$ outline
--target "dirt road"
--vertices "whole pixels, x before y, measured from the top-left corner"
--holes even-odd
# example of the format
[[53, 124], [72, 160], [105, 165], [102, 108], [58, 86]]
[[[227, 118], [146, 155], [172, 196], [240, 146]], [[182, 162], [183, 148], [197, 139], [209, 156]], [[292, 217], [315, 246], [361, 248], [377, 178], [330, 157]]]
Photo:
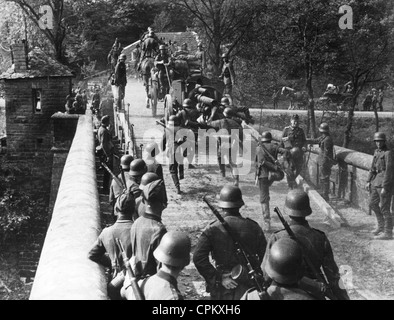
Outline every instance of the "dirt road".
[[[340, 228], [334, 228], [317, 204], [312, 202], [313, 214], [309, 217], [310, 225], [325, 232], [331, 242], [337, 263], [348, 286], [350, 298], [354, 300], [390, 300], [394, 298], [394, 241], [372, 241], [371, 231], [374, 227], [375, 218], [348, 206], [344, 202], [333, 199], [332, 204], [348, 225]], [[187, 232], [191, 236], [193, 248], [204, 228], [215, 218], [206, 205], [202, 200], [202, 196], [209, 195], [214, 201], [223, 185], [233, 182], [228, 169], [226, 178], [222, 178], [217, 172], [218, 168], [216, 160], [211, 158], [209, 164], [197, 164], [195, 169], [185, 171], [185, 179], [180, 182], [184, 195], [177, 195], [168, 170], [168, 166], [164, 166], [165, 179], [169, 200], [169, 206], [163, 213], [163, 222], [169, 230], [179, 230]], [[134, 124], [138, 145], [147, 143], [155, 134], [145, 134], [148, 130], [154, 128], [159, 134], [163, 130], [154, 123], [164, 115], [163, 103], [159, 102], [156, 119], [152, 117], [151, 110], [146, 108], [144, 89], [142, 83], [130, 78], [126, 91], [126, 103], [130, 103], [130, 122]], [[240, 185], [246, 205], [240, 210], [244, 217], [248, 217], [262, 224], [262, 218], [258, 194], [258, 189], [254, 184], [254, 169], [248, 174], [240, 177]], [[209, 295], [205, 291], [204, 279], [200, 276], [192, 263], [181, 273], [179, 289], [185, 294], [186, 299], [209, 299]], [[278, 206], [285, 214], [284, 205], [285, 196], [288, 190], [285, 180], [273, 185], [271, 189], [271, 208]], [[278, 230], [282, 228], [279, 220], [272, 211], [273, 229]]]

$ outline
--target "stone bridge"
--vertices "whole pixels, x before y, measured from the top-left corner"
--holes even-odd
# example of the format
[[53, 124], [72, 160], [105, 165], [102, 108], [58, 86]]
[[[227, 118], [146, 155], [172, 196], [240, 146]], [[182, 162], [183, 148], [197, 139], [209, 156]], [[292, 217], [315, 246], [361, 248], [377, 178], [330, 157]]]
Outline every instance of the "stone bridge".
[[[73, 119], [76, 129], [69, 151], [59, 148], [55, 153], [52, 198], [53, 211], [30, 296], [31, 300], [107, 300], [105, 270], [87, 258], [87, 254], [102, 229], [102, 219], [109, 213], [106, 197], [100, 194], [100, 185], [96, 168], [94, 128], [94, 118], [88, 110], [86, 114]], [[316, 189], [318, 185], [318, 170], [316, 162], [317, 149], [312, 149], [307, 168], [298, 180], [299, 185], [309, 193], [314, 214], [309, 218], [312, 225], [327, 232], [328, 236], [340, 233], [345, 237], [353, 233], [355, 228], [373, 229], [374, 218], [368, 214], [367, 199], [368, 195], [363, 188], [373, 156], [335, 146], [340, 165], [335, 167], [331, 179], [332, 183], [333, 203], [329, 204], [324, 201]], [[222, 178], [217, 172], [217, 162], [215, 158], [209, 158], [208, 163], [196, 163], [197, 167], [193, 170], [186, 170], [186, 179], [180, 183], [185, 195], [177, 195], [168, 171], [168, 166], [164, 166], [165, 179], [169, 200], [169, 206], [163, 213], [163, 222], [169, 230], [179, 230], [186, 231], [191, 235], [193, 246], [203, 228], [215, 218], [202, 202], [201, 197], [207, 193], [215, 197], [223, 185], [232, 182], [230, 177]], [[126, 111], [112, 112], [115, 130], [114, 135], [118, 137], [120, 149], [125, 152], [141, 158], [141, 148], [152, 139], [159, 139], [163, 133], [163, 129], [154, 122], [164, 115], [163, 103], [158, 103], [158, 117], [153, 118], [150, 109], [145, 109], [145, 94], [141, 83], [130, 79], [126, 92]], [[258, 188], [254, 183], [254, 167], [251, 159], [245, 159], [244, 165], [250, 165], [252, 170], [240, 178], [240, 187], [243, 193], [246, 206], [241, 209], [242, 214], [259, 222], [263, 223], [258, 196]], [[180, 290], [186, 293], [189, 299], [207, 299], [203, 281], [192, 263], [182, 272]], [[288, 190], [286, 181], [280, 181], [271, 187], [271, 208], [277, 206], [283, 210], [285, 196]], [[362, 284], [363, 279], [354, 279], [355, 290], [351, 291], [351, 298], [362, 299], [376, 298], [377, 294], [364, 288]], [[249, 135], [246, 142], [246, 147], [253, 151], [255, 147], [253, 140]], [[273, 228], [277, 230], [281, 229], [281, 225], [272, 212]], [[55, 124], [70, 121], [58, 115], [53, 115]], [[281, 139], [281, 132], [271, 130], [275, 140]], [[346, 265], [348, 261], [338, 261], [338, 265]], [[347, 206], [335, 206], [340, 201]], [[251, 134], [257, 133], [251, 129]]]

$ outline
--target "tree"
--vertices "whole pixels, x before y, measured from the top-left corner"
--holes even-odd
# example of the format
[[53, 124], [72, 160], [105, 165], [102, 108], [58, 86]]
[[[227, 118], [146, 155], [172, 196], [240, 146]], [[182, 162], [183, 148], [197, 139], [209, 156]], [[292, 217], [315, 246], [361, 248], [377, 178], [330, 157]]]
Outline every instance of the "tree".
[[220, 54], [225, 50], [230, 54], [236, 55], [239, 48], [239, 43], [252, 26], [254, 21], [259, 15], [262, 9], [262, 2], [257, 0], [238, 1], [234, 0], [177, 0], [173, 2], [182, 8], [186, 9], [194, 18], [193, 25], [201, 36], [206, 40], [207, 52], [209, 60], [213, 63], [217, 74], [221, 63]]
[[[41, 31], [49, 41], [53, 47], [56, 59], [61, 62], [65, 62], [64, 47], [64, 40], [66, 36], [66, 27], [64, 19], [65, 4], [65, 0], [16, 0], [5, 0], [16, 3], [31, 20]], [[43, 6], [48, 6], [51, 8], [48, 12], [48, 19], [54, 19], [48, 22], [49, 28], [44, 28], [42, 24], [43, 23], [42, 16], [43, 18], [42, 10]]]
[[[384, 0], [362, 0], [355, 2], [351, 1], [351, 6], [353, 13], [353, 29], [337, 29], [336, 34], [339, 44], [338, 49], [334, 55], [327, 61], [327, 69], [334, 75], [351, 81], [354, 89], [351, 107], [349, 111], [346, 129], [343, 143], [343, 147], [347, 148], [351, 141], [351, 136], [353, 123], [354, 113], [360, 94], [368, 84], [377, 83], [387, 78], [386, 72], [392, 60], [391, 56], [394, 48], [393, 35], [394, 37], [394, 7], [392, 2]], [[375, 112], [377, 121], [376, 124], [379, 128], [377, 112]]]

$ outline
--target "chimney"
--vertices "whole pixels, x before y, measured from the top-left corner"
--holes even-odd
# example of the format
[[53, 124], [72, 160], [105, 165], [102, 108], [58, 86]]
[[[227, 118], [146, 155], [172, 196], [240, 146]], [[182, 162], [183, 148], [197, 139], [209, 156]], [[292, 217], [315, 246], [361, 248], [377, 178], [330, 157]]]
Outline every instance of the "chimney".
[[28, 67], [27, 58], [27, 47], [26, 40], [16, 42], [13, 46], [12, 44], [12, 52], [14, 68], [14, 72], [18, 73], [22, 73], [27, 71]]

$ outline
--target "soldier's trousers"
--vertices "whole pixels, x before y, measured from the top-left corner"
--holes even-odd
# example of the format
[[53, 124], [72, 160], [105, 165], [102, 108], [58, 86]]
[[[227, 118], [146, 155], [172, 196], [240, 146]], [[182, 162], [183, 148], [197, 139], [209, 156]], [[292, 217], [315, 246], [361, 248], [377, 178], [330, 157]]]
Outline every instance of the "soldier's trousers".
[[[109, 194], [110, 188], [111, 178], [111, 174], [105, 169], [104, 168], [103, 179], [103, 193], [105, 194]], [[113, 158], [112, 154], [109, 158], [108, 156], [108, 161], [105, 163], [112, 172], [113, 170]]]
[[269, 221], [270, 219], [269, 204], [270, 198], [269, 187], [273, 184], [271, 183], [268, 178], [259, 178], [260, 201], [262, 208], [262, 210], [264, 221]]
[[173, 180], [175, 186], [178, 190], [180, 188], [180, 184], [179, 180], [182, 180], [184, 177], [184, 165], [182, 164], [178, 164], [178, 163], [174, 158], [174, 163], [170, 164], [169, 170]]
[[320, 182], [322, 187], [323, 193], [323, 199], [324, 197], [327, 201], [329, 199], [330, 187], [331, 166], [332, 165], [326, 164], [324, 164], [319, 166], [320, 172]]
[[392, 194], [388, 193], [384, 195], [381, 194], [382, 188], [372, 187], [371, 186], [370, 205], [371, 209], [375, 214], [377, 220], [378, 228], [384, 229], [386, 233], [392, 234], [393, 224], [392, 218], [390, 210]]

